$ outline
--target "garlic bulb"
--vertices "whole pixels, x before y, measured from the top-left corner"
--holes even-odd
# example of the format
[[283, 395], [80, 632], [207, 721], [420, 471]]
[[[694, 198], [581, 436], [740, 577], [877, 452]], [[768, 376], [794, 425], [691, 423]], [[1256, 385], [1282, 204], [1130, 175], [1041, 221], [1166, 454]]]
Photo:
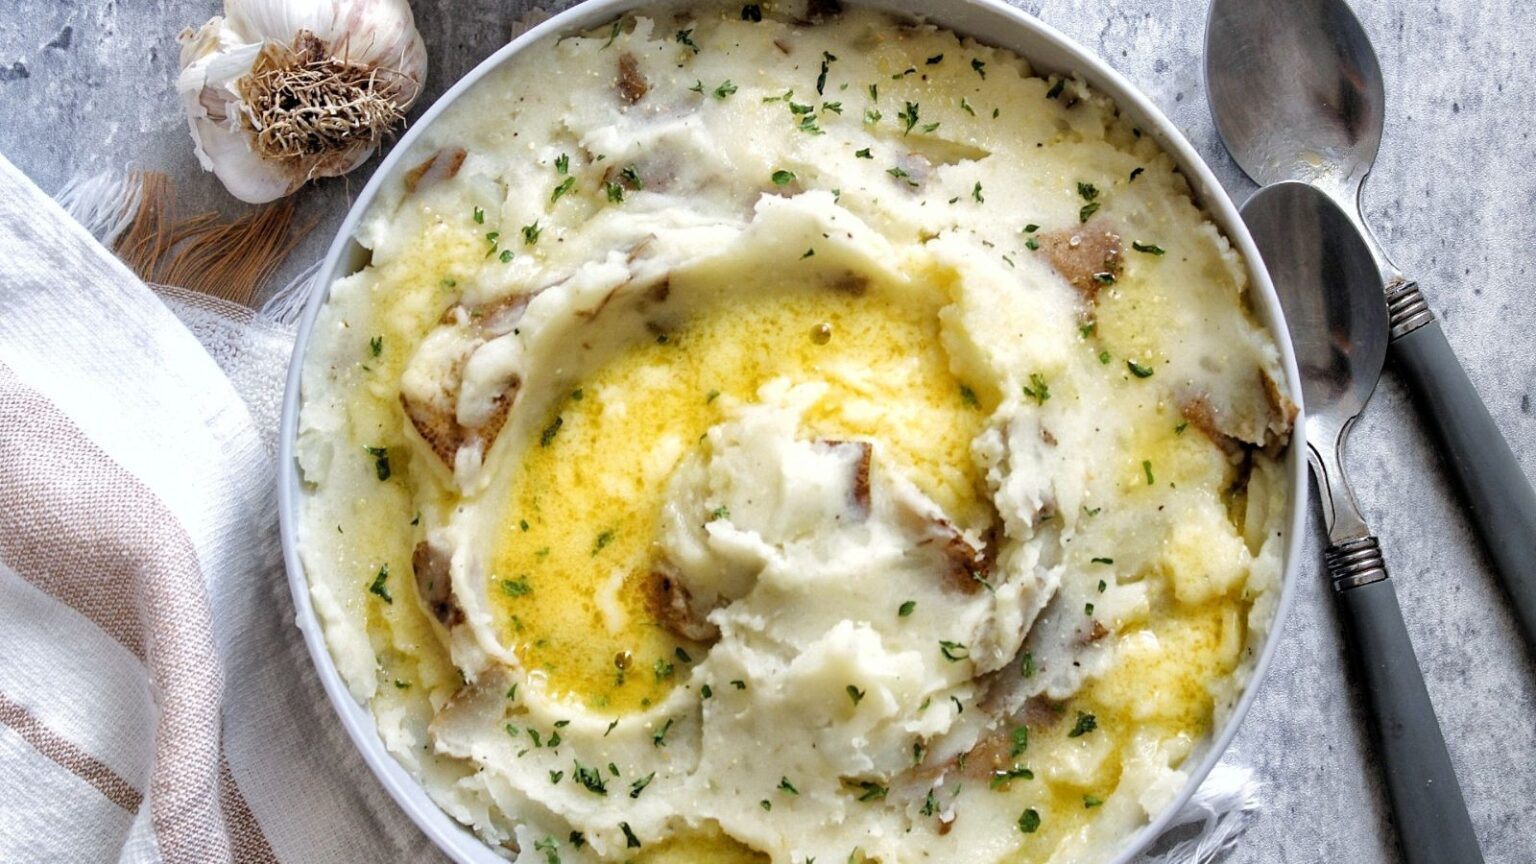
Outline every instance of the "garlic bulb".
[[199, 160], [237, 199], [260, 204], [290, 194], [310, 179], [347, 173], [368, 158], [420, 93], [428, 61], [407, 0], [225, 0], [225, 15], [180, 35], [182, 68], [177, 83]]

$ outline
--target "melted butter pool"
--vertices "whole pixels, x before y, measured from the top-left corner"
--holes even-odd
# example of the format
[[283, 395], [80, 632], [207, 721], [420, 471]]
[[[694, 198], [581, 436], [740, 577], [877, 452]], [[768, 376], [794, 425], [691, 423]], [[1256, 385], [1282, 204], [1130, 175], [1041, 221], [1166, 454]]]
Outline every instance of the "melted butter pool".
[[807, 414], [808, 435], [881, 440], [885, 455], [946, 510], [962, 518], [974, 517], [983, 506], [969, 447], [986, 416], [970, 390], [952, 376], [938, 336], [938, 311], [948, 300], [943, 290], [851, 293], [815, 285], [749, 292], [705, 310], [662, 339], [633, 346], [580, 383], [544, 422], [518, 468], [493, 554], [492, 595], [504, 641], [555, 694], [610, 711], [636, 711], [651, 706], [688, 675], [687, 666], [703, 649], [679, 641], [649, 620], [638, 582], [650, 572], [665, 486], [671, 471], [711, 426], [729, 417], [733, 405], [755, 402], [758, 388], [776, 378], [827, 384], [828, 392]]

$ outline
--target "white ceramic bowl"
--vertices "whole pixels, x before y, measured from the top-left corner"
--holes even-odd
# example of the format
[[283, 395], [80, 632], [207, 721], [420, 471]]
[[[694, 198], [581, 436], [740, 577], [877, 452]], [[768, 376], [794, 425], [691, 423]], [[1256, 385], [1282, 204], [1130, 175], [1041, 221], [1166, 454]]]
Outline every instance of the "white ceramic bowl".
[[[300, 403], [300, 371], [316, 316], [334, 281], [366, 267], [368, 253], [352, 237], [385, 180], [412, 165], [413, 144], [451, 104], [495, 69], [544, 38], [593, 29], [631, 11], [653, 16], [670, 8], [686, 8], [691, 3], [638, 0], [588, 0], [544, 22], [497, 51], [451, 87], [421, 118], [385, 158], [348, 213], [317, 276], [324, 288], [311, 299], [302, 318], [288, 376], [280, 429], [279, 508], [286, 569], [297, 610], [297, 621], [328, 696], [349, 736], [381, 783], [406, 813], [446, 854], [460, 864], [504, 864], [505, 860], [438, 807], [381, 743], [370, 710], [353, 699], [335, 667], [313, 608], [297, 549], [298, 507], [302, 492], [294, 449]], [[1100, 59], [1043, 23], [997, 0], [856, 0], [857, 4], [917, 17], [1023, 56], [1038, 73], [1075, 73], [1109, 97], [1174, 159], [1189, 182], [1195, 198], [1245, 258], [1257, 317], [1279, 346], [1287, 385], [1300, 404], [1300, 381], [1278, 298], [1256, 247], [1234, 205], [1189, 142], [1149, 99]], [[1110, 864], [1123, 864], [1152, 843], [1200, 784], [1228, 746], [1267, 672], [1290, 606], [1306, 502], [1303, 419], [1297, 418], [1287, 463], [1289, 490], [1288, 536], [1280, 602], [1252, 680], [1226, 724], [1192, 754], [1186, 765], [1190, 779], [1174, 803], [1131, 838]]]

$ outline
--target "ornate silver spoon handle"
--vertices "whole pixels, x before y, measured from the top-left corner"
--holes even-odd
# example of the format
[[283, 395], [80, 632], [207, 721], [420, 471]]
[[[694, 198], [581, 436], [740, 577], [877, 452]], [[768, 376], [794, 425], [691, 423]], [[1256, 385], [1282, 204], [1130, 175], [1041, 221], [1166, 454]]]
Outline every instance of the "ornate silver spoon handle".
[[1368, 536], [1328, 547], [1325, 558], [1341, 610], [1350, 652], [1367, 695], [1370, 723], [1379, 748], [1395, 822], [1407, 864], [1479, 864], [1483, 860], [1449, 756], [1376, 537]]
[[1392, 358], [1407, 380], [1422, 414], [1435, 436], [1462, 497], [1471, 512], [1471, 520], [1507, 592], [1528, 646], [1536, 651], [1536, 494], [1457, 358], [1415, 283], [1406, 283], [1388, 296]]

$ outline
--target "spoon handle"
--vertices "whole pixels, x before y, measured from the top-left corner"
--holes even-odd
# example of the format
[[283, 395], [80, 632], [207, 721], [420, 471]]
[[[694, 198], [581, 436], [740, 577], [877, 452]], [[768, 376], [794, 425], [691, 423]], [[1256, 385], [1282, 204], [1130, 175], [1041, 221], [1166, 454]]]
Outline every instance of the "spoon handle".
[[1471, 514], [1471, 519], [1509, 596], [1511, 607], [1529, 646], [1536, 650], [1536, 495], [1415, 284], [1409, 283], [1388, 296], [1392, 357], [1408, 383], [1422, 414], [1428, 421]]
[[1366, 691], [1370, 725], [1379, 750], [1395, 822], [1406, 864], [1480, 864], [1483, 860], [1470, 819], [1376, 537], [1369, 536], [1328, 547], [1325, 558], [1344, 620], [1346, 638], [1357, 673]]

